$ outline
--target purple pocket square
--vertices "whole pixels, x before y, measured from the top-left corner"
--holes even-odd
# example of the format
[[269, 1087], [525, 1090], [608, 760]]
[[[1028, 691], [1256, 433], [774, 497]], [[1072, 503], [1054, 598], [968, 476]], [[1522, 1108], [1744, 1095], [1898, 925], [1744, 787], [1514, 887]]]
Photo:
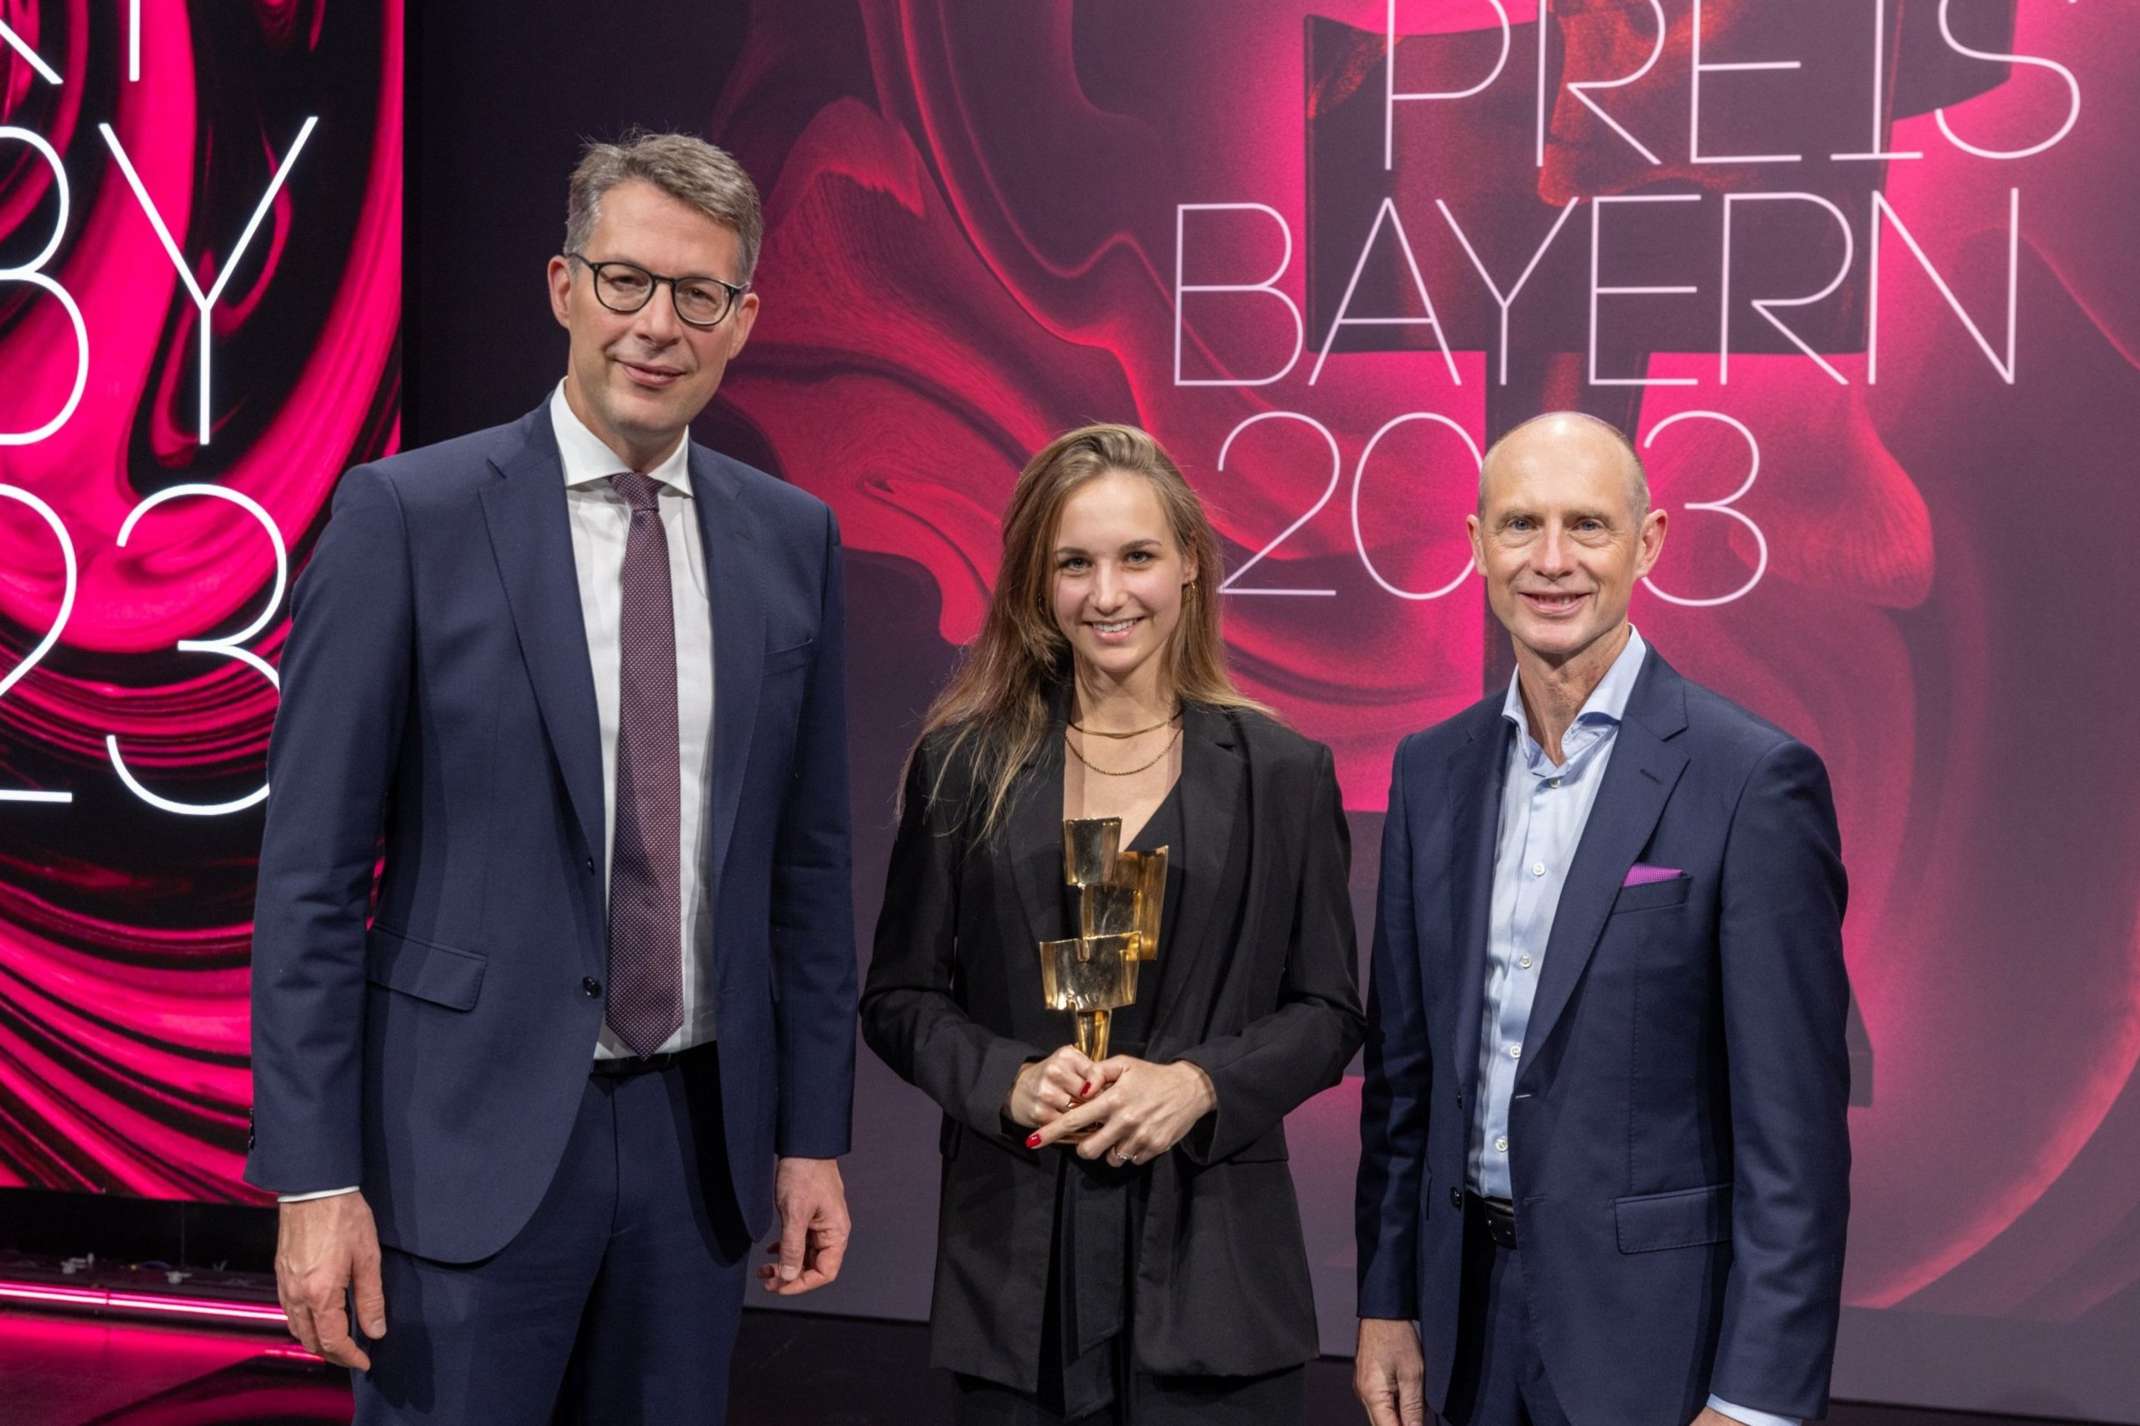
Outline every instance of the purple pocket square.
[[1622, 883], [1623, 888], [1639, 886], [1679, 878], [1685, 874], [1681, 869], [1640, 863], [1636, 863], [1630, 869]]

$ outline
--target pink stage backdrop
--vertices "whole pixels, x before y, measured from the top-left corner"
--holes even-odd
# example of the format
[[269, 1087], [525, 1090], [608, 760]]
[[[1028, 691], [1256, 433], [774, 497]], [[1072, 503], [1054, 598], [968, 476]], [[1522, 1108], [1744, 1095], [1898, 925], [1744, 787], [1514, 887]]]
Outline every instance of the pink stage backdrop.
[[[1249, 687], [1335, 749], [1368, 880], [1394, 742], [1505, 681], [1507, 656], [1464, 562], [1478, 451], [1494, 433], [1545, 407], [1578, 403], [1623, 423], [1643, 448], [1673, 535], [1633, 617], [1676, 665], [1810, 740], [1834, 774], [1853, 886], [1847, 949], [1866, 1039], [1856, 1094], [1849, 1303], [2045, 1328], [2140, 1321], [2140, 953], [2135, 924], [2137, 778], [2120, 747], [2140, 686], [2131, 636], [2140, 295], [2132, 281], [2140, 30], [2101, 0], [1554, 0], [1360, 0], [983, 5], [786, 0], [752, 6], [744, 50], [710, 116], [770, 194], [763, 320], [722, 396], [793, 477], [837, 506], [849, 545], [925, 568], [946, 644], [973, 636], [998, 557], [998, 514], [1022, 458], [1065, 426], [1110, 417], [1151, 427], [1207, 493], [1229, 545], [1228, 642]], [[1348, 1344], [1356, 1080], [1296, 1115], [1292, 1142], [1331, 1346]]]
[[0, 583], [0, 1183], [205, 1199], [240, 1199], [247, 1110], [247, 975], [251, 889], [287, 588], [346, 466], [394, 450], [399, 435], [402, 212], [402, 20], [399, 0], [334, 6], [315, 0], [193, 5], [133, 0], [8, 0], [0, 5]]
[[[999, 510], [1024, 457], [1065, 426], [1106, 417], [1153, 428], [1209, 498], [1228, 543], [1228, 638], [1246, 684], [1339, 753], [1364, 908], [1396, 738], [1465, 707], [1507, 675], [1461, 536], [1483, 444], [1535, 410], [1577, 403], [1623, 423], [1644, 450], [1673, 536], [1634, 618], [1677, 666], [1808, 738], [1834, 773], [1853, 885], [1847, 945], [1862, 1026], [1842, 1392], [2138, 1420], [2140, 1318], [2140, 782], [2121, 736], [2136, 701], [2140, 288], [2122, 276], [2140, 230], [2140, 29], [2110, 0], [763, 0], [725, 7], [720, 56], [595, 74], [581, 52], [542, 94], [505, 92], [458, 173], [497, 187], [425, 218], [442, 247], [533, 254], [510, 312], [454, 289], [452, 380], [502, 419], [535, 405], [562, 358], [522, 364], [493, 334], [548, 331], [534, 282], [547, 246], [479, 220], [530, 181], [562, 200], [564, 161], [530, 179], [519, 130], [589, 132], [628, 117], [695, 124], [739, 153], [768, 195], [762, 318], [705, 431], [834, 503], [851, 551], [862, 909], [874, 909], [891, 775], [914, 712], [977, 621], [996, 566]], [[402, 20], [399, 5], [0, 2], [0, 1181], [178, 1197], [243, 1198], [245, 952], [264, 750], [287, 593], [340, 469], [398, 443]], [[926, 1305], [934, 1133], [921, 1097], [865, 1064], [850, 1181], [864, 1210], [854, 1270], [819, 1307], [915, 1314]], [[1329, 1348], [1350, 1345], [1355, 1079], [1297, 1114], [1291, 1140]], [[640, 15], [650, 44], [688, 12]]]

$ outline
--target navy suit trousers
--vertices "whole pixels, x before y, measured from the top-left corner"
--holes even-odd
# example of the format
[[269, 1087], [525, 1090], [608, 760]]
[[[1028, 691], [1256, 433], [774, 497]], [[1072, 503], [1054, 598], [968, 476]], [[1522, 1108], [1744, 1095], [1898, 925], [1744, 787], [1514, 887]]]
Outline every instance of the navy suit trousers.
[[1490, 1236], [1478, 1206], [1466, 1200], [1459, 1337], [1443, 1421], [1449, 1426], [1570, 1426], [1547, 1379], [1544, 1363], [1532, 1338], [1521, 1250], [1500, 1247]]
[[717, 1057], [709, 1045], [655, 1071], [589, 1078], [559, 1171], [524, 1229], [496, 1254], [471, 1264], [447, 1264], [388, 1248], [382, 1264], [389, 1332], [368, 1346], [374, 1369], [355, 1375], [356, 1423], [596, 1423], [629, 1426], [725, 1420], [730, 1358], [740, 1318], [750, 1243], [731, 1191], [721, 1124]]

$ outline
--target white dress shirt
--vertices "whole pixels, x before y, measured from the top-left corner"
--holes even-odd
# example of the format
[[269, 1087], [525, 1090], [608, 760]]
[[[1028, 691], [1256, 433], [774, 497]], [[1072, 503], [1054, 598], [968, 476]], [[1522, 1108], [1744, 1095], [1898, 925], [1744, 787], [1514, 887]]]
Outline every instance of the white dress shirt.
[[[713, 715], [713, 638], [705, 559], [688, 471], [688, 438], [681, 438], [668, 456], [644, 473], [660, 484], [659, 509], [668, 548], [675, 624], [681, 800], [680, 835], [682, 1024], [658, 1049], [669, 1053], [711, 1041], [716, 1033], [711, 935], [712, 917], [701, 849], [708, 846]], [[614, 838], [620, 675], [621, 579], [631, 517], [629, 505], [608, 479], [629, 467], [571, 412], [562, 382], [551, 398], [550, 413], [561, 455], [576, 574], [598, 711], [603, 779], [605, 896]], [[604, 1026], [594, 1052], [598, 1059], [631, 1054]]]

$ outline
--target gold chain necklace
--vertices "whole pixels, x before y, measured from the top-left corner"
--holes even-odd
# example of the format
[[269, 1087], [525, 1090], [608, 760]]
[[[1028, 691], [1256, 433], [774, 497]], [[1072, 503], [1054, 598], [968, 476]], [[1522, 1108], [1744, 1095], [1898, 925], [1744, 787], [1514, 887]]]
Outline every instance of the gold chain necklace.
[[1113, 732], [1089, 729], [1073, 721], [1067, 725], [1084, 736], [1115, 740], [1127, 740], [1167, 726], [1175, 721], [1181, 715], [1178, 711], [1160, 722], [1139, 729], [1123, 732]]
[[1078, 762], [1090, 771], [1101, 775], [1123, 777], [1134, 775], [1149, 769], [1167, 756], [1180, 740], [1181, 730], [1177, 727], [1175, 734], [1154, 758], [1134, 768], [1119, 771], [1101, 768], [1089, 762], [1070, 739], [1067, 730], [1064, 737], [1065, 745]]

